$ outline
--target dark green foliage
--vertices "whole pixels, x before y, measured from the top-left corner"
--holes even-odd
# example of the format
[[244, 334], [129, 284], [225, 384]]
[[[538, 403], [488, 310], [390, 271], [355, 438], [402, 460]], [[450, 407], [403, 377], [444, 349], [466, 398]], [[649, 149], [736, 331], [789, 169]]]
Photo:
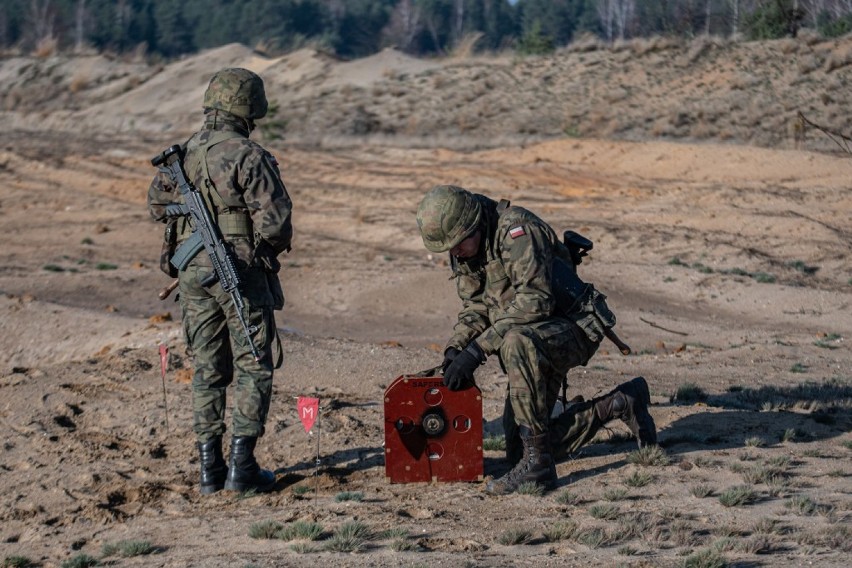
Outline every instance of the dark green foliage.
[[758, 40], [774, 39], [789, 36], [795, 37], [804, 15], [793, 0], [771, 0], [769, 1], [758, 2], [755, 10], [743, 18], [743, 25], [744, 31], [749, 39]]
[[818, 18], [817, 26], [819, 33], [827, 37], [839, 37], [852, 32], [852, 14], [848, 14], [839, 18], [833, 19], [828, 12], [822, 12]]
[[517, 43], [517, 50], [520, 55], [538, 55], [547, 54], [555, 50], [555, 45], [553, 39], [542, 31], [540, 23], [538, 21], [528, 30], [527, 30]]
[[[592, 33], [608, 41], [665, 35], [691, 38], [706, 33], [722, 35], [731, 34], [732, 2], [716, 2], [708, 21], [705, 3], [692, 0], [636, 0], [631, 18], [621, 28], [611, 11], [609, 19], [598, 0], [299, 0], [85, 0], [52, 0], [43, 4], [47, 10], [35, 10], [33, 0], [4, 0], [0, 16], [0, 48], [18, 47], [31, 52], [43, 39], [55, 39], [60, 51], [84, 45], [111, 52], [125, 53], [140, 49], [159, 56], [172, 57], [234, 42], [278, 53], [308, 44], [347, 57], [365, 56], [389, 46], [414, 54], [449, 53], [471, 34], [481, 34], [477, 47], [496, 51], [514, 45], [523, 54], [547, 53], [572, 41], [581, 33]], [[847, 7], [818, 14], [815, 22], [805, 15], [794, 0], [761, 0], [751, 3], [739, 2], [741, 30], [750, 39], [767, 39], [795, 35], [802, 25], [813, 25], [826, 37], [836, 37], [852, 31], [852, 15]]]
[[34, 565], [30, 559], [26, 557], [20, 556], [9, 556], [4, 559], [2, 564], [2, 568], [27, 568]]

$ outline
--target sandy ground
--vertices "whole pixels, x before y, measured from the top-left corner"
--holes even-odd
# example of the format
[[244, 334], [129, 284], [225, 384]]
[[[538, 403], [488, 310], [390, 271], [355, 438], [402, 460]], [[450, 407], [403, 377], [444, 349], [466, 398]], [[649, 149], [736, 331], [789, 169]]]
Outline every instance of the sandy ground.
[[[277, 316], [286, 355], [258, 459], [279, 476], [273, 494], [200, 496], [178, 305], [156, 298], [169, 279], [156, 268], [162, 230], [148, 219], [144, 204], [152, 156], [175, 139], [148, 133], [94, 137], [32, 124], [30, 129], [5, 131], [0, 156], [0, 226], [7, 236], [0, 254], [0, 434], [4, 448], [0, 462], [0, 558], [24, 557], [49, 568], [85, 554], [115, 566], [294, 566], [317, 561], [350, 566], [678, 566], [711, 547], [736, 566], [846, 566], [850, 550], [852, 409], [852, 262], [852, 160], [843, 155], [726, 145], [569, 139], [475, 151], [364, 145], [321, 150], [270, 141], [294, 201], [296, 237], [282, 273], [288, 305]], [[383, 390], [398, 376], [435, 366], [459, 307], [445, 258], [428, 255], [417, 234], [413, 213], [422, 194], [434, 183], [454, 183], [532, 208], [558, 229], [572, 228], [596, 242], [581, 274], [608, 294], [622, 336], [635, 350], [626, 358], [606, 344], [588, 366], [569, 373], [571, 395], [596, 396], [637, 375], [646, 376], [668, 465], [640, 465], [620, 423], [577, 456], [558, 464], [559, 488], [546, 494], [489, 498], [480, 483], [388, 484], [384, 467]], [[487, 434], [498, 435], [506, 378], [492, 360], [478, 374]], [[250, 538], [250, 530], [265, 522], [319, 522], [324, 532], [317, 542]], [[295, 412], [297, 395], [317, 395], [324, 406], [316, 476], [317, 434], [306, 434]], [[353, 520], [367, 526], [371, 536], [356, 553], [330, 551], [334, 533]], [[104, 545], [147, 540], [154, 552], [144, 556], [105, 555]], [[754, 491], [750, 504], [726, 507], [719, 497], [744, 484]], [[157, 345], [163, 341], [172, 349], [164, 406]], [[485, 451], [485, 477], [505, 473], [501, 450]], [[687, 384], [700, 386], [709, 396], [703, 402], [671, 400]]]

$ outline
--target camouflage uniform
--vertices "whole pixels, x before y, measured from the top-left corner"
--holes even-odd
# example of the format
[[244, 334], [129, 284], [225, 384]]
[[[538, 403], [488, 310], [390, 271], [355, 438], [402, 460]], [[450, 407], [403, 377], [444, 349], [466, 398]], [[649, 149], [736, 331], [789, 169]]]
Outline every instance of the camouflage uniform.
[[[256, 361], [230, 298], [218, 282], [206, 288], [199, 283], [214, 271], [209, 256], [202, 249], [179, 273], [179, 296], [186, 342], [194, 362], [193, 391], [194, 428], [202, 457], [202, 493], [210, 493], [223, 488], [242, 490], [272, 486], [275, 476], [259, 467], [253, 457], [255, 440], [263, 434], [271, 399], [273, 372], [273, 343], [277, 338], [273, 309], [282, 309], [284, 300], [277, 274], [280, 268], [277, 255], [289, 249], [292, 235], [291, 214], [292, 204], [273, 156], [249, 138], [255, 119], [264, 116], [267, 106], [262, 80], [245, 69], [227, 69], [215, 74], [205, 94], [205, 123], [184, 145], [183, 167], [188, 180], [199, 189], [232, 254], [241, 279], [240, 290], [245, 306], [244, 316], [249, 327], [257, 327], [251, 338], [261, 357]], [[160, 171], [151, 183], [148, 194], [148, 208], [155, 221], [169, 222], [165, 206], [183, 202], [183, 197], [166, 172]], [[225, 465], [221, 452], [227, 386], [236, 379], [230, 471]], [[178, 248], [193, 232], [189, 216], [180, 216], [174, 229]]]
[[[568, 370], [588, 363], [608, 331], [616, 319], [597, 290], [577, 279], [571, 252], [559, 239], [551, 227], [528, 210], [495, 201], [453, 186], [437, 186], [429, 192], [418, 207], [417, 220], [426, 247], [433, 252], [451, 251], [451, 264], [463, 306], [445, 351], [444, 379], [466, 352], [480, 353], [480, 365], [488, 355], [497, 354], [509, 381], [503, 420], [509, 461], [520, 462], [522, 441], [525, 461], [499, 481], [503, 486], [489, 485], [489, 492], [502, 493], [514, 491], [522, 480], [552, 483], [556, 476], [551, 454], [557, 457], [576, 450], [591, 439], [602, 424], [616, 416], [627, 422], [641, 444], [656, 442], [655, 426], [647, 410], [649, 399], [644, 379], [638, 378], [605, 396], [591, 401], [572, 404], [554, 420], [550, 418]], [[453, 255], [464, 240], [476, 236], [479, 230], [478, 252], [467, 258]], [[553, 283], [562, 281], [567, 269], [579, 285], [572, 297]]]
[[479, 256], [469, 259], [452, 259], [457, 280], [457, 291], [464, 304], [447, 346], [462, 349], [474, 338], [486, 355], [497, 353], [509, 379], [504, 425], [508, 439], [514, 438], [518, 423], [528, 426], [534, 433], [551, 432], [554, 448], [569, 446], [573, 451], [590, 428], [592, 411], [589, 407], [576, 414], [570, 425], [550, 426], [550, 416], [567, 371], [576, 366], [585, 365], [596, 351], [603, 337], [601, 332], [585, 320], [587, 332], [576, 323], [586, 318], [586, 313], [575, 313], [569, 317], [557, 316], [557, 300], [551, 289], [551, 273], [555, 249], [563, 255], [567, 253], [552, 228], [525, 208], [510, 206], [498, 214], [496, 202], [479, 194], [485, 225]]

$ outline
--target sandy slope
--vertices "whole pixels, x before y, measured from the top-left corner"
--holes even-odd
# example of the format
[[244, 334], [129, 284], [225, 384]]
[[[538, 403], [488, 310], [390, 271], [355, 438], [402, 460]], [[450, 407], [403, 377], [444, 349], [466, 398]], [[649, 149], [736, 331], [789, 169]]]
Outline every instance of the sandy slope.
[[[34, 129], [6, 131], [0, 154], [0, 226], [7, 238], [1, 253], [0, 422], [2, 426], [0, 556], [24, 555], [48, 568], [80, 553], [100, 557], [103, 544], [148, 539], [157, 549], [153, 556], [105, 559], [121, 566], [296, 566], [308, 561], [353, 566], [471, 565], [480, 566], [680, 565], [684, 556], [715, 544], [727, 559], [749, 565], [844, 566], [849, 552], [850, 493], [852, 285], [852, 201], [849, 196], [852, 161], [836, 155], [743, 146], [569, 139], [472, 151], [368, 145], [324, 151], [271, 141], [295, 203], [294, 251], [282, 260], [287, 306], [279, 318], [286, 354], [259, 459], [279, 473], [274, 494], [242, 498], [224, 493], [202, 499], [195, 489], [197, 470], [177, 306], [155, 298], [168, 279], [156, 269], [161, 230], [147, 219], [143, 201], [152, 170], [147, 160], [175, 137], [139, 131], [127, 136]], [[592, 397], [637, 374], [649, 378], [660, 436], [672, 465], [643, 467], [627, 463], [632, 446], [619, 437], [592, 445], [577, 459], [559, 463], [560, 488], [543, 496], [485, 497], [480, 484], [388, 485], [384, 479], [382, 392], [396, 376], [434, 366], [458, 308], [445, 260], [423, 250], [412, 216], [425, 189], [438, 182], [456, 183], [531, 207], [558, 228], [572, 228], [595, 240], [595, 248], [581, 272], [609, 295], [621, 335], [635, 350], [625, 358], [607, 344], [587, 368], [570, 373], [571, 393]], [[261, 520], [286, 524], [299, 519], [322, 523], [326, 533], [311, 557], [281, 540], [252, 540], [248, 529]], [[273, 75], [289, 69], [302, 85], [339, 64], [302, 52], [256, 63]], [[493, 360], [479, 372], [487, 431], [497, 434], [506, 378]], [[320, 475], [315, 479], [316, 437], [306, 435], [296, 417], [294, 396], [316, 393], [327, 407], [322, 426]], [[358, 555], [322, 550], [333, 531], [352, 519], [367, 524], [375, 535]], [[200, 79], [214, 63], [247, 62], [250, 52], [231, 46], [164, 70]], [[139, 118], [149, 124], [192, 126], [198, 117], [156, 104], [170, 99], [152, 90]], [[717, 498], [723, 490], [749, 482], [757, 498], [748, 506], [724, 507]], [[699, 385], [711, 395], [707, 404], [676, 404], [668, 397], [687, 382]], [[165, 340], [173, 354], [166, 384], [168, 430], [156, 346]], [[126, 110], [118, 97], [97, 108], [103, 121], [117, 120]], [[505, 472], [500, 451], [487, 451], [486, 475]], [[555, 523], [573, 523], [580, 530], [560, 541], [551, 530]], [[530, 530], [527, 544], [505, 544], [507, 530]], [[626, 484], [637, 471], [652, 474], [642, 488]], [[392, 528], [408, 530], [402, 546], [382, 531]], [[361, 502], [335, 499], [343, 490], [363, 493]], [[812, 513], [792, 506], [806, 498], [819, 505]], [[5, 115], [5, 124], [22, 124], [33, 115]], [[755, 480], [757, 468], [773, 468], [774, 476]], [[595, 546], [593, 529], [602, 529], [608, 540]], [[352, 76], [381, 76], [380, 65]], [[705, 498], [691, 494], [702, 484], [712, 492]], [[608, 520], [596, 504], [617, 507]], [[46, 125], [59, 126], [63, 118], [52, 114]], [[384, 53], [381, 66], [399, 61]]]

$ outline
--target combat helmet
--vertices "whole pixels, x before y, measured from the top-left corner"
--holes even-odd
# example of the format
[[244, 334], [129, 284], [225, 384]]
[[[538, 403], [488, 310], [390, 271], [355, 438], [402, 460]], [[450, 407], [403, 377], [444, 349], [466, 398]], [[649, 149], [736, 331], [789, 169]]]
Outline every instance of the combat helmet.
[[416, 218], [425, 247], [432, 252], [444, 252], [450, 250], [470, 235], [478, 228], [482, 215], [482, 207], [475, 195], [460, 187], [449, 185], [438, 185], [426, 193], [418, 208]]
[[204, 96], [204, 108], [221, 110], [242, 118], [249, 120], [259, 119], [266, 115], [268, 106], [262, 79], [256, 74], [246, 69], [238, 68], [226, 68], [216, 73], [211, 79]]

